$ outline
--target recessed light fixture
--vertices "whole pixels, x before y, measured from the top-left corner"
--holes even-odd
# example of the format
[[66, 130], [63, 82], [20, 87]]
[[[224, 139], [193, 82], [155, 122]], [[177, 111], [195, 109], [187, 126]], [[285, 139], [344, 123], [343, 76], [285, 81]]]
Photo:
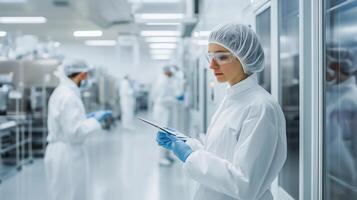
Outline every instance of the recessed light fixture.
[[197, 31], [199, 32], [194, 32], [194, 37], [208, 37], [211, 31]]
[[86, 40], [85, 43], [88, 46], [114, 46], [118, 43], [114, 40]]
[[167, 60], [171, 58], [171, 56], [169, 55], [153, 55], [151, 58], [155, 60]]
[[208, 41], [209, 40], [197, 40], [197, 44], [201, 46], [207, 46], [209, 44]]
[[178, 31], [142, 31], [141, 34], [141, 36], [151, 37], [166, 36], [171, 37], [175, 37], [180, 36], [180, 32]]
[[151, 45], [150, 43], [150, 48], [155, 49], [174, 49], [178, 46], [174, 43], [152, 43]]
[[28, 1], [26, 0], [0, 0], [0, 3], [25, 3]]
[[8, 33], [4, 31], [0, 31], [0, 37], [5, 37], [7, 34]]
[[146, 40], [148, 42], [154, 42], [152, 43], [158, 42], [162, 42], [160, 43], [165, 42], [163, 43], [168, 42], [177, 42], [178, 40], [178, 38], [176, 37], [147, 37]]
[[173, 50], [171, 49], [151, 49], [150, 52], [152, 54], [162, 54], [160, 55], [164, 54], [169, 55], [173, 53]]
[[137, 15], [140, 19], [147, 20], [172, 20], [183, 19], [185, 15], [182, 13], [140, 13], [142, 14], [137, 14]]
[[47, 18], [43, 17], [0, 17], [0, 23], [5, 24], [40, 24], [45, 23], [47, 22]]
[[182, 0], [142, 0], [142, 3], [178, 3]]
[[145, 25], [154, 26], [174, 26], [179, 25], [182, 23], [174, 22], [147, 22], [149, 23], [145, 23]]
[[99, 37], [103, 35], [103, 32], [99, 30], [89, 30], [87, 31], [75, 31], [73, 32], [73, 36], [78, 37]]
[[26, 0], [0, 0], [0, 3], [25, 3], [28, 1]]

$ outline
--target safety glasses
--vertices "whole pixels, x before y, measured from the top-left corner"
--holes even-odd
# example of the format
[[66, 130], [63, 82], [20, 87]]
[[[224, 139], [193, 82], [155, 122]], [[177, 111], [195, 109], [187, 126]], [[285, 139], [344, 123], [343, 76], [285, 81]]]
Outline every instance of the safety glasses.
[[206, 58], [209, 63], [211, 63], [212, 59], [214, 59], [218, 65], [222, 65], [224, 64], [231, 63], [235, 58], [235, 57], [232, 53], [228, 52], [208, 52], [210, 53], [206, 53]]

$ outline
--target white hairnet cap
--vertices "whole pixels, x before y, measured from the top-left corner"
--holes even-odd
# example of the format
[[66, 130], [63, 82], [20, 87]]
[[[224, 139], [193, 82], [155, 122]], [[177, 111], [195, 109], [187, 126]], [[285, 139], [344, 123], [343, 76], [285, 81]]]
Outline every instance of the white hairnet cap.
[[328, 48], [326, 52], [327, 56], [326, 55], [328, 64], [334, 63], [338, 63], [340, 67], [340, 69], [344, 74], [349, 75], [357, 71], [357, 67], [354, 61], [354, 52], [351, 50], [344, 48]]
[[256, 34], [252, 29], [245, 25], [233, 23], [229, 23], [217, 27], [210, 33], [208, 42], [217, 44], [223, 46], [236, 56], [242, 65], [244, 72], [249, 75], [253, 73], [262, 71], [264, 68], [264, 52]]
[[62, 68], [65, 75], [68, 76], [75, 73], [85, 72], [89, 72], [90, 70], [90, 68], [84, 60], [76, 59], [67, 59], [69, 60], [65, 60], [62, 64]]

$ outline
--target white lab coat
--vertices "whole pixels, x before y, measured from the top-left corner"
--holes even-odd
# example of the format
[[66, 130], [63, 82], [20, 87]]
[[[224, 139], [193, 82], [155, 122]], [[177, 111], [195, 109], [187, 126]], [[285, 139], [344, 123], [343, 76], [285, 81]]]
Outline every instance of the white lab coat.
[[49, 101], [48, 120], [48, 129], [49, 133], [47, 138], [48, 144], [45, 155], [45, 167], [49, 190], [50, 195], [52, 200], [87, 200], [86, 181], [87, 166], [86, 163], [86, 156], [82, 144], [89, 134], [101, 129], [100, 124], [93, 118], [86, 119], [85, 110], [80, 95], [79, 89], [74, 82], [66, 77], [62, 77], [60, 85], [55, 90], [51, 96]]
[[235, 199], [246, 200], [269, 200], [273, 199], [270, 189], [271, 184], [278, 175], [286, 159], [287, 152], [285, 119], [283, 114], [279, 105], [273, 97], [261, 87], [259, 86], [254, 78], [248, 76], [248, 78], [227, 89], [227, 93], [211, 120], [204, 144], [200, 144], [197, 140], [192, 139], [187, 142], [194, 151], [187, 159], [184, 165], [185, 172], [193, 179], [199, 183], [194, 199], [197, 200], [231, 200]]
[[123, 127], [126, 128], [124, 127], [130, 128], [132, 125], [134, 116], [135, 106], [135, 101], [134, 90], [132, 86], [130, 85], [129, 80], [125, 79], [123, 79], [120, 84], [120, 88], [119, 92], [120, 96], [120, 102], [122, 114], [121, 117]]
[[355, 77], [351, 77], [342, 83], [327, 88], [326, 97], [326, 137], [327, 147], [326, 151], [327, 157], [327, 171], [332, 175], [344, 181], [352, 184], [356, 182], [356, 167], [354, 162], [354, 158], [357, 158], [357, 153], [355, 145], [357, 141], [357, 136], [355, 133], [357, 126], [356, 127], [357, 103], [357, 90]]
[[155, 121], [159, 122], [163, 125], [165, 126], [169, 126], [170, 121], [172, 117], [172, 113], [173, 107], [175, 103], [175, 80], [173, 77], [161, 76], [158, 81], [154, 87], [152, 94], [153, 102], [154, 102], [153, 109], [153, 117]]

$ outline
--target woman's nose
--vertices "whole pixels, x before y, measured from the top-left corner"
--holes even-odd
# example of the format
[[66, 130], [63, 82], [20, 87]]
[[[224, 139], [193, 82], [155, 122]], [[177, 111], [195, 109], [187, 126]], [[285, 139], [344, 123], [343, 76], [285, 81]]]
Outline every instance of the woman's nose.
[[216, 62], [214, 58], [213, 57], [210, 61], [210, 65], [209, 63], [211, 69], [217, 69], [218, 68], [218, 64]]

